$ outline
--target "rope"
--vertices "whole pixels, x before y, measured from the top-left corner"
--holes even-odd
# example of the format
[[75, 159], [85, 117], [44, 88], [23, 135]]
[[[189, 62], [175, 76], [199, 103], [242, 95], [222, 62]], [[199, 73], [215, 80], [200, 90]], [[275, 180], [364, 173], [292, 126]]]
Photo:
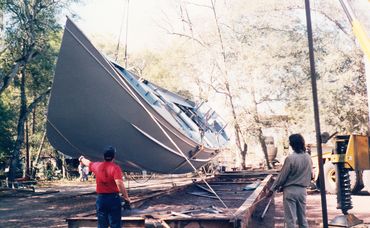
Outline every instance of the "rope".
[[69, 144], [78, 151], [82, 154], [84, 154], [80, 149], [69, 141], [55, 126], [48, 118], [47, 121], [58, 134]]
[[143, 181], [139, 181], [139, 179], [135, 177], [133, 176], [135, 175], [128, 174], [130, 178], [131, 179], [135, 181], [137, 183], [146, 183], [150, 180], [151, 180], [154, 175], [154, 173], [151, 173], [149, 177], [147, 179]]
[[[120, 29], [117, 43], [115, 57], [115, 61], [117, 62], [120, 45], [121, 40], [122, 30], [124, 22], [125, 16], [125, 5], [123, 8], [123, 12], [122, 16]], [[127, 6], [127, 12], [126, 12], [128, 15], [128, 3]], [[126, 38], [127, 36], [127, 29], [126, 30]], [[126, 42], [127, 44], [127, 39]], [[127, 27], [127, 25], [125, 26]]]
[[125, 68], [127, 68], [128, 61], [127, 52], [128, 35], [128, 22], [129, 16], [128, 18], [129, 10], [129, 0], [127, 0], [127, 4], [126, 19], [126, 27], [125, 42], [125, 51], [124, 56], [125, 64]]
[[[118, 84], [120, 86], [124, 89], [129, 92], [129, 93], [147, 113], [152, 120], [153, 120], [163, 133], [186, 160], [196, 173], [197, 170], [193, 164], [191, 162], [185, 155], [174, 141], [163, 128], [155, 117], [148, 109], [140, 100], [137, 95], [133, 92], [132, 88], [128, 85], [126, 81], [120, 77], [121, 80], [119, 82], [118, 80], [97, 58], [98, 57], [94, 56], [82, 42], [67, 28], [66, 27], [66, 31], [68, 31], [77, 42], [80, 43], [83, 48], [96, 60], [98, 64], [102, 66], [106, 71]], [[223, 205], [226, 208], [228, 208], [226, 204], [224, 202], [212, 188], [201, 174], [198, 174], [201, 179]]]

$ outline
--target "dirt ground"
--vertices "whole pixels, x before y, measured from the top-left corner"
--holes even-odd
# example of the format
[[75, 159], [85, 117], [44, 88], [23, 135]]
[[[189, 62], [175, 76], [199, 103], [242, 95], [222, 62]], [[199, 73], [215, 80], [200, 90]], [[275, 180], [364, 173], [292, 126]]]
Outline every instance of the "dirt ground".
[[[264, 209], [267, 202], [261, 202], [261, 205], [256, 209], [254, 214], [252, 223], [250, 225], [251, 227], [278, 228], [284, 228], [284, 220], [283, 197], [282, 193], [277, 193], [268, 210], [263, 220], [260, 219], [260, 215], [262, 215]], [[366, 224], [355, 226], [357, 228], [370, 228], [370, 194], [367, 192], [362, 192], [357, 195], [352, 195], [352, 199], [353, 209], [350, 210], [349, 213], [353, 214], [360, 219], [365, 221], [363, 222]], [[321, 196], [319, 192], [309, 192], [307, 199], [307, 215], [309, 226], [311, 228], [317, 228], [322, 227], [322, 217], [321, 200]], [[328, 217], [329, 222], [336, 216], [341, 215], [341, 211], [338, 209], [336, 209], [337, 203], [336, 199], [336, 195], [330, 195], [326, 194]]]
[[[89, 182], [85, 182], [73, 181], [74, 182], [53, 183], [48, 186], [38, 187], [35, 193], [31, 194], [26, 192], [10, 192], [0, 191], [0, 227], [67, 227], [66, 218], [74, 216], [77, 214], [94, 211], [95, 207], [95, 185], [93, 181]], [[262, 212], [263, 205], [259, 206], [255, 212], [254, 217], [250, 227], [284, 227], [284, 217], [282, 203], [282, 194], [278, 193], [275, 197], [265, 217], [262, 221], [258, 219]], [[364, 192], [360, 195], [351, 196], [354, 208], [349, 211], [368, 224], [359, 227], [370, 227], [370, 193]], [[312, 192], [308, 196], [307, 201], [308, 205], [307, 210], [307, 215], [310, 227], [322, 227], [321, 212], [321, 200], [319, 192]], [[128, 184], [130, 195], [133, 197], [144, 188], [149, 188], [154, 189], [159, 185], [161, 188], [170, 187], [177, 182], [152, 180], [154, 181], [143, 184], [131, 182]], [[329, 220], [342, 213], [336, 209], [336, 195], [327, 195], [328, 213]], [[186, 181], [180, 181], [176, 184], [185, 184]]]
[[[0, 227], [8, 228], [9, 227], [67, 227], [66, 218], [72, 217], [81, 213], [94, 212], [96, 196], [95, 191], [95, 184], [93, 180], [86, 182], [81, 182], [77, 181], [52, 182], [42, 186], [37, 186], [35, 192], [25, 191], [0, 191]], [[150, 180], [145, 183], [131, 181], [129, 182], [125, 181], [125, 184], [132, 198], [148, 190], [156, 190], [169, 188], [175, 185], [183, 185], [191, 182], [190, 178], [177, 178], [172, 180], [171, 178]]]
[[49, 187], [42, 187], [36, 188], [36, 193], [24, 192], [1, 192], [3, 196], [0, 196], [0, 227], [66, 227], [67, 225], [65, 219], [75, 214], [84, 212], [87, 210], [93, 210], [95, 205], [95, 194], [90, 194], [94, 192], [94, 185], [90, 183], [74, 182], [76, 183], [69, 183], [68, 186], [59, 186], [59, 183]]

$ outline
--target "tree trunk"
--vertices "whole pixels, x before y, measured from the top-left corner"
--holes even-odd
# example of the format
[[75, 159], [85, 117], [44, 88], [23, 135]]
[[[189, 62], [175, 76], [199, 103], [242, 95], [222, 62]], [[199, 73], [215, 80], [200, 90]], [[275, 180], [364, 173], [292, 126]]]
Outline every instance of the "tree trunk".
[[241, 152], [242, 158], [241, 165], [243, 170], [246, 170], [246, 164], [245, 166], [246, 162], [246, 158], [248, 147], [246, 143], [244, 143], [244, 147], [242, 151]]
[[36, 107], [35, 107], [32, 113], [32, 134], [35, 134], [36, 130]]
[[40, 156], [44, 143], [46, 135], [46, 129], [45, 131], [42, 138], [37, 154], [37, 155], [33, 164], [34, 164], [34, 169], [32, 171], [32, 178], [35, 178], [37, 165], [39, 161]]
[[11, 83], [12, 80], [16, 77], [18, 73], [20, 68], [24, 69], [26, 65], [30, 60], [36, 56], [36, 52], [34, 49], [33, 45], [31, 45], [26, 53], [18, 59], [22, 59], [20, 61], [16, 61], [13, 66], [11, 72], [7, 75], [4, 76], [0, 82], [0, 95], [6, 90]]
[[30, 178], [30, 156], [29, 139], [29, 124], [28, 119], [26, 119], [25, 124], [25, 128], [26, 128], [25, 132], [26, 140], [26, 153], [25, 158], [26, 156], [25, 169], [25, 178]]
[[10, 159], [10, 167], [8, 177], [9, 181], [12, 182], [14, 181], [17, 171], [17, 167], [19, 167], [20, 159], [20, 151], [24, 141], [24, 130], [25, 122], [27, 118], [29, 113], [35, 108], [37, 104], [41, 101], [49, 94], [50, 94], [51, 89], [49, 89], [40, 95], [27, 107], [27, 102], [25, 90], [25, 78], [26, 74], [25, 69], [24, 67], [22, 70], [20, 90], [21, 100], [21, 105], [20, 112], [17, 129], [17, 138], [12, 155]]
[[[245, 165], [246, 147], [240, 127], [237, 120], [237, 116], [232, 93], [230, 88], [228, 72], [227, 65], [228, 67], [226, 56], [226, 52], [220, 26], [217, 15], [214, 0], [211, 0], [212, 9], [217, 29], [218, 37], [220, 42], [220, 46], [222, 54], [223, 60], [223, 66], [222, 68], [224, 72], [223, 72], [225, 76], [224, 80], [224, 84], [229, 101], [233, 118], [234, 122], [234, 128], [235, 138], [236, 144], [240, 153], [242, 157], [242, 168], [245, 169]], [[243, 150], [242, 145], [244, 145], [244, 149]]]
[[62, 154], [62, 175], [63, 179], [67, 178], [66, 171], [66, 163], [64, 154]]
[[[244, 153], [242, 146], [246, 145], [244, 141], [243, 135], [238, 124], [236, 111], [234, 104], [232, 92], [229, 85], [228, 72], [228, 63], [226, 57], [226, 50], [225, 48], [221, 30], [220, 23], [219, 23], [214, 0], [210, 0], [211, 4], [211, 9], [213, 13], [214, 18], [217, 30], [218, 39], [219, 41], [222, 58], [222, 62], [218, 63], [217, 58], [214, 59], [218, 68], [224, 77], [224, 84], [223, 84], [225, 91], [222, 91], [222, 94], [226, 95], [230, 104], [231, 113], [233, 118], [233, 123], [235, 138], [235, 142], [238, 149], [238, 153], [242, 155], [244, 162], [245, 160], [246, 150]], [[182, 6], [180, 6], [181, 14], [181, 18], [188, 23], [185, 23], [188, 25], [191, 32], [191, 36], [180, 34], [176, 34], [182, 36], [191, 37], [193, 41], [197, 41], [200, 45], [205, 46], [202, 42], [194, 38], [191, 20], [185, 7], [185, 10], [187, 17], [186, 21], [183, 17], [182, 9], [183, 10]], [[199, 93], [199, 97], [202, 97], [201, 87]], [[219, 89], [214, 88], [216, 92], [221, 92], [217, 90]], [[246, 165], [242, 165], [243, 168]]]
[[258, 130], [258, 139], [260, 143], [262, 150], [264, 154], [268, 170], [272, 168], [268, 159], [268, 155], [267, 148], [265, 141], [265, 136], [264, 138], [262, 130], [260, 127]]
[[25, 90], [25, 77], [26, 75], [25, 68], [22, 68], [21, 76], [20, 93], [20, 103], [21, 101], [19, 116], [17, 128], [17, 137], [12, 155], [10, 159], [10, 164], [9, 175], [8, 177], [10, 182], [13, 182], [20, 167], [20, 152], [22, 145], [24, 141], [24, 128], [25, 122], [27, 115], [27, 102]]

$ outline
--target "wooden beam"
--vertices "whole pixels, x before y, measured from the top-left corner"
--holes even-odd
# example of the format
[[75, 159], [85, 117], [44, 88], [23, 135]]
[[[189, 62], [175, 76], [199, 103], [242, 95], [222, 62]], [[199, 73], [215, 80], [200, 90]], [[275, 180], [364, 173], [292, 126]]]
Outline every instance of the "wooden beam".
[[[66, 220], [68, 224], [68, 228], [90, 227], [97, 227], [97, 219], [94, 215], [94, 217], [75, 217], [66, 219]], [[145, 226], [145, 219], [141, 217], [122, 217], [121, 220], [124, 225], [124, 227], [133, 227], [144, 228]]]
[[241, 224], [238, 224], [242, 227], [246, 227], [248, 224], [250, 218], [255, 208], [257, 203], [266, 195], [266, 191], [265, 190], [271, 186], [273, 182], [272, 175], [268, 175], [261, 183], [253, 192], [242, 205], [235, 213], [235, 218], [237, 218]]

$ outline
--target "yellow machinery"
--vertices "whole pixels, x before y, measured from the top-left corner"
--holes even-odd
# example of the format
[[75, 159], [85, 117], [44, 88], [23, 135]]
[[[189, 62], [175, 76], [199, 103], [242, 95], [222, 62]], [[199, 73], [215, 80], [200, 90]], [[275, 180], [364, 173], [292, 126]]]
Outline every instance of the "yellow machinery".
[[340, 162], [344, 163], [344, 167], [348, 169], [352, 169], [365, 170], [370, 169], [370, 164], [369, 141], [369, 137], [360, 135], [346, 135], [344, 136], [336, 136], [336, 141], [335, 139], [336, 145], [336, 153], [332, 155], [332, 162], [335, 163], [340, 163]]
[[[370, 157], [369, 138], [368, 136], [354, 135], [340, 135], [335, 137], [335, 148], [331, 158], [331, 162], [336, 165], [337, 202], [337, 208], [342, 210], [343, 215], [335, 217], [330, 223], [330, 225], [348, 227], [361, 223], [363, 222], [359, 220], [353, 215], [347, 212], [352, 208], [351, 195], [351, 184], [349, 171], [353, 170], [354, 171], [362, 176], [363, 185], [370, 193]], [[357, 40], [367, 59], [366, 61], [370, 61], [370, 40], [366, 32], [352, 10], [347, 0], [339, 0], [346, 15], [352, 26], [353, 32]], [[370, 80], [368, 76], [366, 80]], [[367, 88], [369, 93], [369, 88]], [[368, 103], [370, 104], [370, 99]]]
[[[323, 176], [325, 184], [325, 189], [326, 193], [333, 194], [337, 194], [337, 188], [336, 165], [331, 161], [337, 161], [337, 156], [332, 156], [334, 149], [334, 140], [332, 144], [326, 144], [327, 141], [322, 140], [324, 144], [322, 144], [322, 148], [323, 170]], [[350, 169], [349, 173], [350, 177], [351, 185], [350, 190], [351, 188], [351, 193], [357, 193], [363, 189], [370, 191], [370, 181], [365, 185], [366, 180], [370, 178], [370, 170], [366, 173], [361, 170], [363, 169]], [[307, 147], [310, 152], [313, 164], [314, 177], [314, 181], [318, 189], [320, 189], [319, 176], [317, 152], [317, 148], [315, 144], [307, 144]], [[367, 137], [359, 136], [362, 138], [366, 138]], [[353, 165], [350, 167], [354, 167]]]
[[[352, 209], [351, 194], [351, 185], [349, 171], [353, 170], [360, 173], [366, 170], [370, 170], [370, 158], [369, 137], [360, 135], [340, 135], [335, 137], [335, 148], [331, 157], [331, 162], [336, 165], [337, 203], [337, 208], [342, 210], [343, 215], [335, 217], [329, 224], [332, 225], [346, 227], [350, 227], [357, 224], [364, 222], [356, 218], [353, 214], [349, 214], [348, 210]], [[363, 181], [365, 186], [370, 186], [370, 176], [364, 174]]]
[[[349, 227], [362, 222], [352, 215], [348, 214], [348, 210], [352, 209], [351, 195], [350, 170], [363, 172], [370, 168], [369, 141], [368, 136], [345, 135], [345, 136], [335, 136], [335, 147], [331, 161], [336, 167], [336, 172], [337, 196], [338, 208], [341, 209], [344, 215], [338, 216], [332, 221], [330, 225]], [[305, 0], [306, 17], [310, 67], [313, 101], [313, 106], [315, 123], [318, 160], [319, 172], [322, 176], [324, 172], [323, 161], [322, 144], [323, 140], [320, 136], [320, 127], [319, 112], [317, 90], [317, 77], [315, 69], [314, 51], [313, 44], [311, 19], [310, 8], [310, 0]], [[362, 49], [369, 62], [370, 59], [370, 41], [364, 29], [356, 18], [352, 10], [349, 5], [347, 0], [339, 0], [344, 10], [344, 11], [352, 26], [354, 34]], [[325, 192], [321, 191], [323, 227], [328, 227], [327, 218], [327, 209]], [[369, 103], [370, 105], [370, 77], [367, 77], [368, 93]], [[325, 186], [324, 178], [319, 178], [323, 190]], [[368, 182], [370, 178], [365, 176], [365, 182]]]

